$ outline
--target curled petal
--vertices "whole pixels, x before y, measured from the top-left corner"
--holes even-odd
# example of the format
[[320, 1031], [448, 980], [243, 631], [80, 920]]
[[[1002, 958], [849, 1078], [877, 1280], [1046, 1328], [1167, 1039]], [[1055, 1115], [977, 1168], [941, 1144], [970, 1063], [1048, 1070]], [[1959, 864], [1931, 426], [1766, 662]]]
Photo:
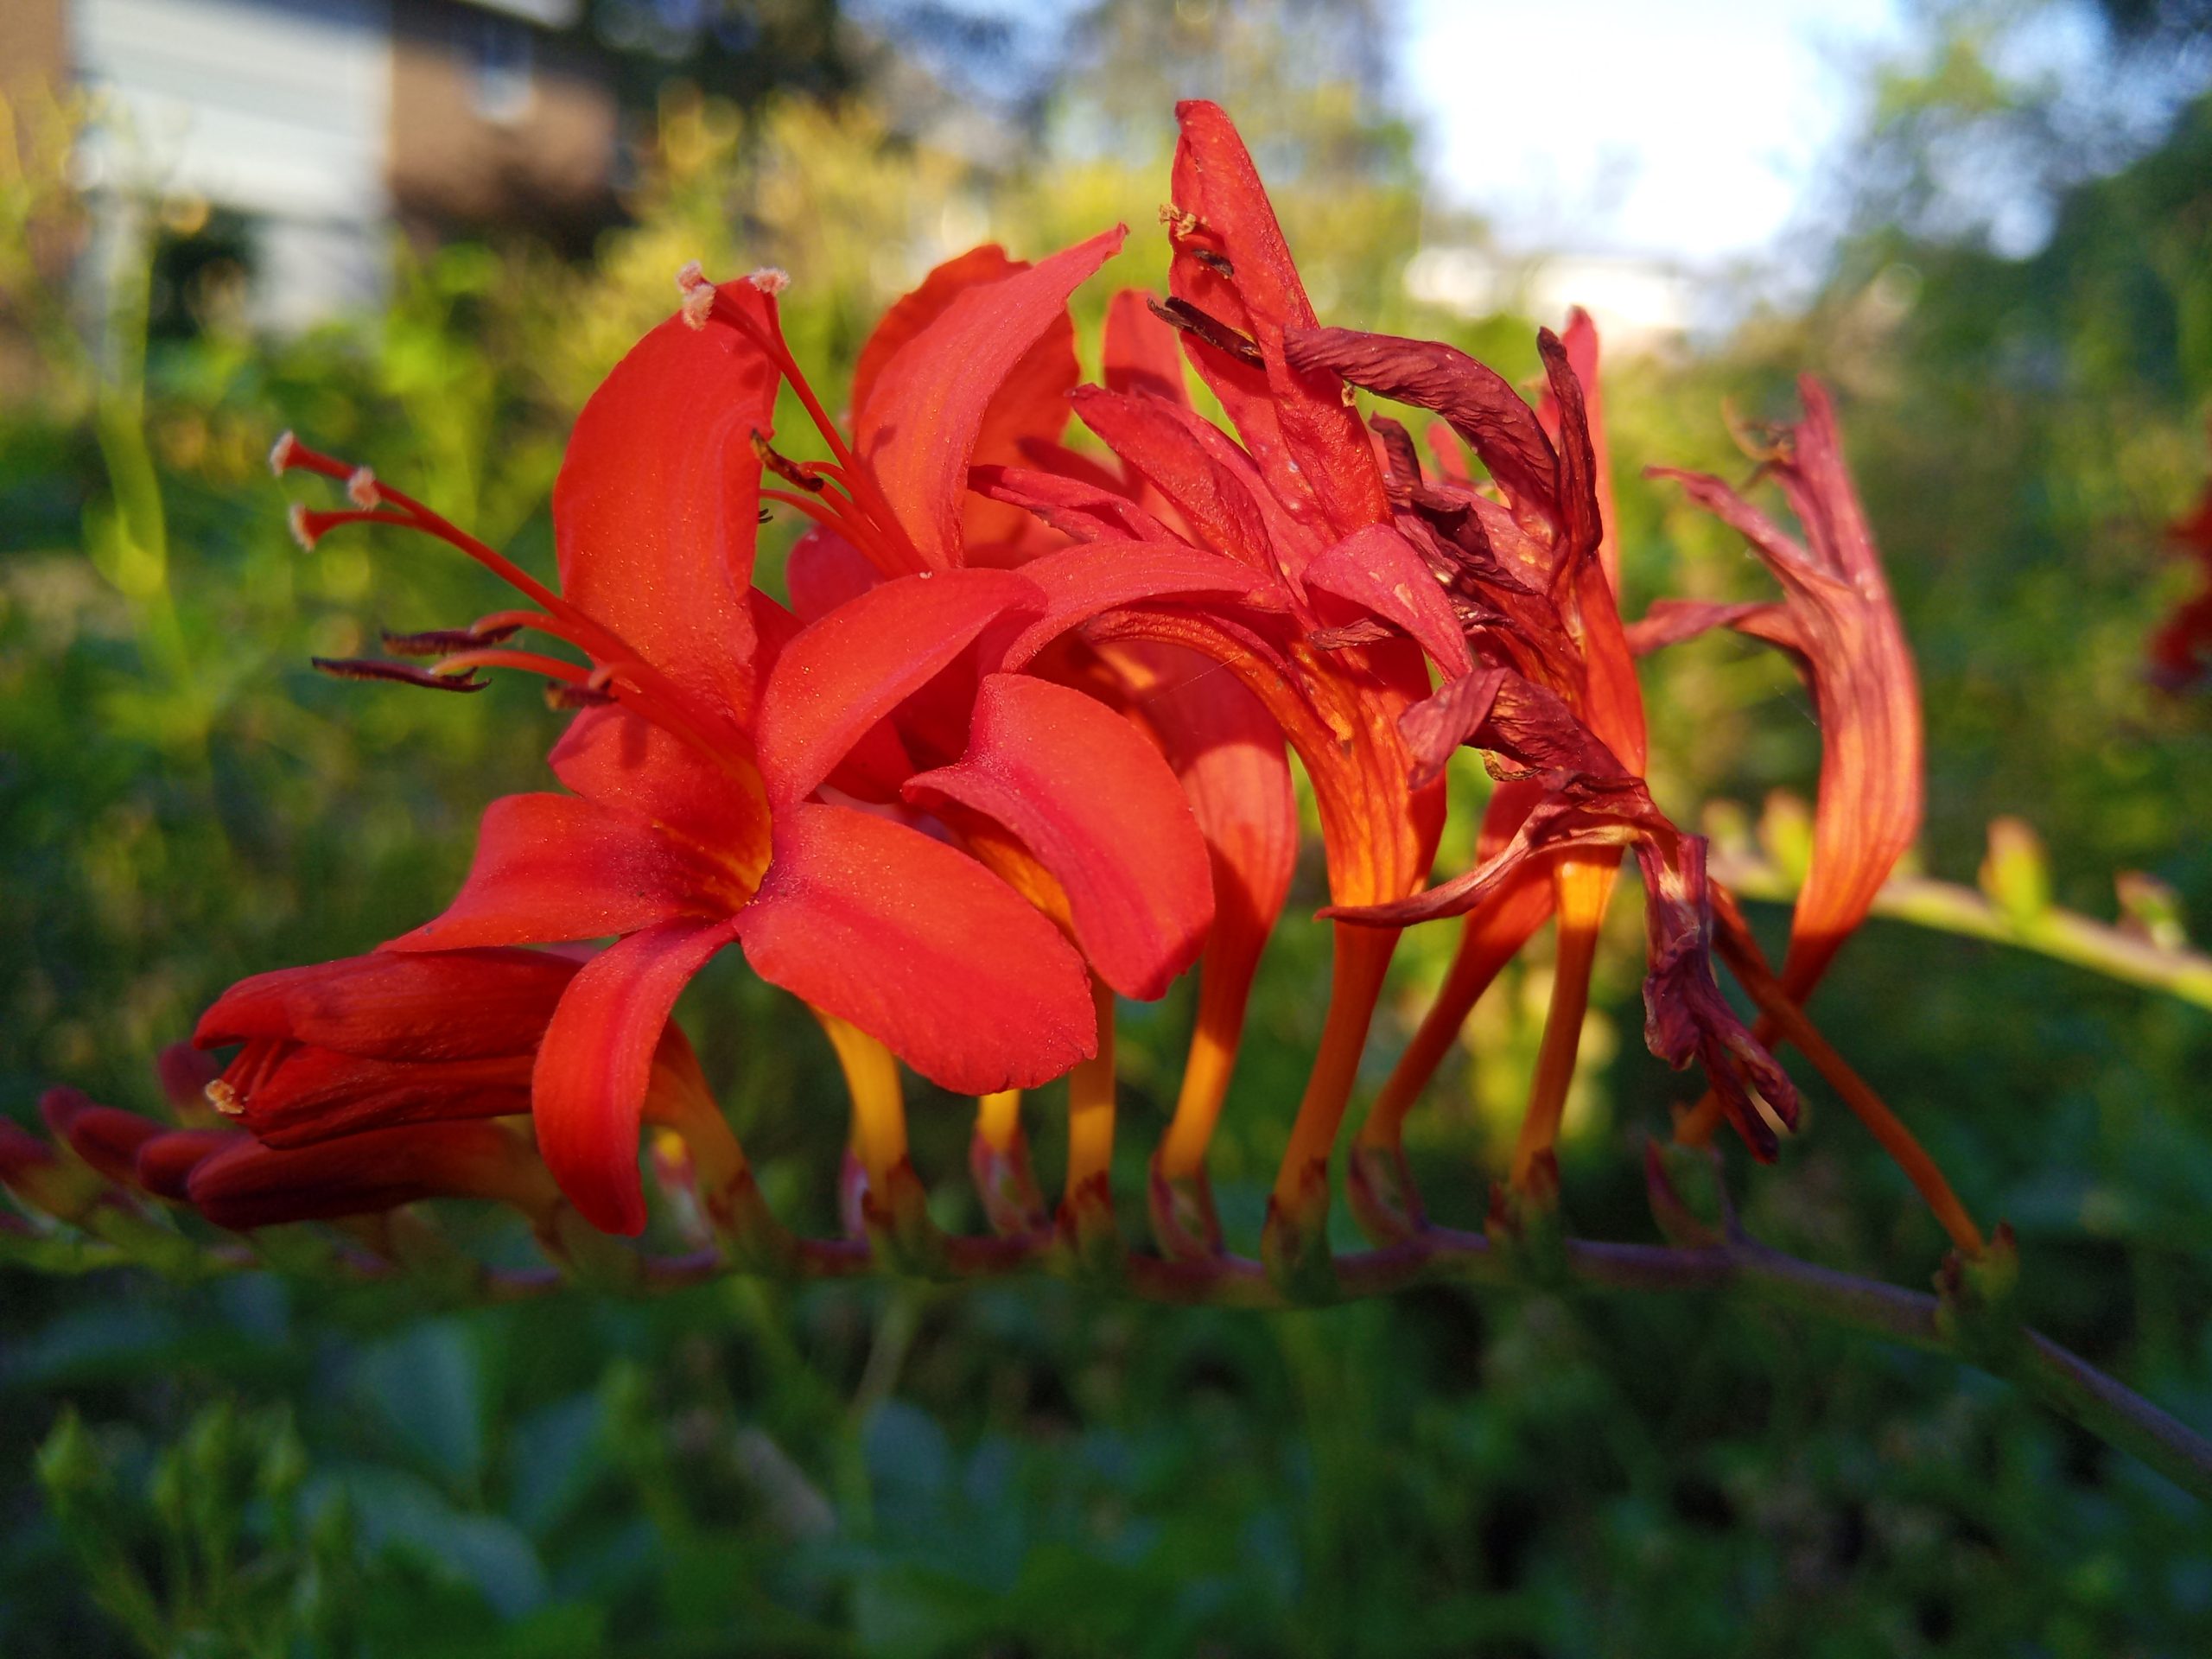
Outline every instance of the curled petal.
[[1811, 867], [1795, 912], [1781, 982], [1792, 1001], [1803, 1001], [1845, 939], [1858, 926], [1919, 828], [1923, 804], [1923, 736], [1919, 694], [1909, 646], [1843, 459], [1832, 406], [1817, 381], [1800, 382], [1806, 413], [1767, 461], [1806, 532], [1806, 543], [1796, 542], [1723, 482], [1708, 475], [1660, 470], [1681, 485], [1692, 499], [1744, 536], [1783, 588], [1783, 615], [1762, 607], [1731, 619], [1735, 626], [1791, 649], [1809, 677], [1823, 738]]
[[1690, 601], [1662, 600], [1655, 601], [1642, 620], [1626, 628], [1626, 638], [1634, 654], [1646, 656], [1719, 627], [1732, 628], [1799, 652], [1802, 645], [1783, 604], [1764, 601], [1737, 603]]
[[619, 941], [583, 966], [559, 1006], [536, 1058], [531, 1109], [541, 1154], [561, 1190], [585, 1218], [604, 1232], [632, 1236], [643, 1230], [646, 1212], [638, 1162], [639, 1128], [655, 1055], [680, 990], [712, 955], [737, 934], [734, 919], [667, 921]]
[[1453, 753], [1486, 723], [1508, 672], [1503, 670], [1491, 669], [1469, 674], [1448, 682], [1431, 696], [1408, 709], [1400, 719], [1400, 729], [1414, 764], [1410, 780], [1416, 789], [1440, 777]]
[[880, 1039], [921, 1073], [957, 1093], [977, 1095], [1043, 1084], [1096, 1052], [1096, 1034], [1088, 978], [1076, 953], [1049, 922], [973, 859], [904, 824], [851, 808], [804, 802], [778, 815], [776, 855], [757, 897], [736, 919], [747, 957], [762, 976]]
[[1381, 397], [1437, 412], [1474, 448], [1517, 512], [1538, 512], [1556, 520], [1560, 462], [1534, 409], [1496, 372], [1450, 346], [1340, 328], [1294, 330], [1285, 340], [1290, 362], [1301, 369], [1326, 371]]
[[967, 752], [957, 764], [918, 775], [907, 785], [908, 798], [920, 802], [950, 799], [994, 819], [1028, 849], [1065, 892], [1076, 936], [1102, 977], [1118, 992], [1138, 1000], [1154, 1000], [1197, 956], [1214, 914], [1209, 856], [1188, 804], [1165, 759], [1126, 719], [1083, 693], [1025, 676], [995, 673], [982, 681]]
[[1645, 886], [1649, 959], [1645, 989], [1647, 1046], [1678, 1070], [1698, 1062], [1728, 1117], [1757, 1157], [1770, 1161], [1778, 1147], [1776, 1127], [1795, 1128], [1798, 1099], [1789, 1077], [1731, 1009], [1713, 976], [1710, 957], [1713, 918], [1706, 875], [1706, 843], [1701, 836], [1649, 839], [1637, 849]]

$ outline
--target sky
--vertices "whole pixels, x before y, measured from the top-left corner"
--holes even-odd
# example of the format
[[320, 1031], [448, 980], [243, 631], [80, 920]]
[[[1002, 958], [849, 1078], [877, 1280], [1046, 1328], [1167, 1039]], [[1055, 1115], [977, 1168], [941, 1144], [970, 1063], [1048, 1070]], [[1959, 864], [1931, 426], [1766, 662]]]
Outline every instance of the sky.
[[1401, 86], [1429, 139], [1429, 170], [1445, 199], [1487, 216], [1508, 249], [1654, 255], [1704, 269], [1770, 251], [1802, 209], [1823, 156], [1849, 129], [1858, 63], [1904, 33], [1898, 0], [1404, 0]]

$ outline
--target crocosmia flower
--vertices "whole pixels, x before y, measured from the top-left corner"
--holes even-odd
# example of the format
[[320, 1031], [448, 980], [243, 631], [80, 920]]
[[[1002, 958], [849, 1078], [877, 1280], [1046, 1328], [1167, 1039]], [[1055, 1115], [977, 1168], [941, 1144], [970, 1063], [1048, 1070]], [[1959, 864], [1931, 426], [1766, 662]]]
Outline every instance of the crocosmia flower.
[[[1206, 851], [1167, 765], [1113, 715], [1071, 690], [979, 671], [978, 640], [1017, 646], [1064, 599], [1024, 574], [961, 565], [960, 506], [969, 459], [1002, 385], [1080, 281], [1119, 243], [1112, 232], [1031, 270], [969, 292], [918, 328], [884, 366], [857, 452], [838, 435], [789, 359], [767, 275], [715, 288], [687, 274], [681, 309], [619, 364], [577, 420], [552, 504], [562, 585], [551, 589], [396, 490], [286, 438], [275, 462], [347, 480], [353, 511], [298, 515], [303, 540], [355, 521], [421, 529], [461, 547], [517, 587], [532, 607], [394, 645], [442, 655], [428, 670], [373, 662], [327, 664], [342, 674], [468, 689], [476, 669], [507, 665], [546, 676], [558, 700], [585, 705], [551, 758], [568, 793], [512, 796], [487, 810], [470, 876], [448, 911], [388, 948], [442, 952], [614, 938], [561, 992], [531, 1073], [537, 1142], [563, 1191], [600, 1227], [635, 1233], [645, 1223], [636, 1139], [655, 1053], [677, 995], [709, 957], [737, 941], [757, 971], [949, 1088], [977, 1095], [1042, 1083], [1092, 1053], [1097, 1039], [1084, 960], [1049, 914], [968, 850], [992, 839], [1011, 843], [1056, 880], [1073, 934], [1117, 989], [1153, 995], [1199, 950], [1212, 912]], [[836, 501], [887, 577], [802, 624], [750, 585], [763, 461], [800, 480], [812, 511]], [[838, 460], [804, 468], [769, 444], [774, 394], [788, 376], [817, 419]], [[568, 644], [588, 659], [581, 664], [508, 645], [524, 628]], [[912, 803], [953, 803], [998, 832], [969, 835]]]

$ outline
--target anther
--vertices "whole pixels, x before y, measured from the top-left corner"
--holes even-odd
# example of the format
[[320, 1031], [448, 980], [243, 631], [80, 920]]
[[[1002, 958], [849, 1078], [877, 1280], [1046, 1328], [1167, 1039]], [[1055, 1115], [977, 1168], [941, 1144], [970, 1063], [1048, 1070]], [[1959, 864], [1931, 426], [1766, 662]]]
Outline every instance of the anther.
[[781, 295], [791, 286], [791, 279], [788, 272], [780, 268], [770, 266], [758, 269], [748, 274], [747, 280], [760, 292], [772, 297]]
[[811, 493], [820, 493], [827, 488], [828, 480], [810, 467], [784, 456], [771, 445], [765, 434], [756, 429], [752, 435], [753, 448], [764, 467], [793, 486]]
[[1225, 279], [1233, 279], [1235, 274], [1232, 264], [1225, 256], [1208, 249], [1193, 247], [1187, 251], [1194, 259]]
[[611, 705], [618, 701], [613, 693], [582, 685], [550, 680], [543, 687], [544, 702], [549, 709], [558, 711]]
[[713, 309], [715, 292], [714, 284], [706, 277], [700, 262], [694, 260], [684, 264], [677, 274], [676, 282], [680, 298], [681, 313], [687, 326], [696, 331], [705, 327]]
[[245, 1110], [245, 1104], [236, 1088], [219, 1077], [207, 1083], [202, 1090], [206, 1100], [218, 1112], [228, 1116], [241, 1116]]
[[297, 443], [294, 432], [288, 429], [276, 438], [269, 454], [269, 464], [273, 475], [282, 477], [288, 471], [292, 463]]
[[504, 642], [523, 631], [521, 623], [508, 623], [488, 627], [473, 626], [466, 629], [431, 630], [409, 633], [379, 631], [382, 642], [386, 650], [398, 656], [430, 658]]
[[356, 468], [347, 478], [346, 490], [348, 499], [358, 507], [364, 511], [372, 511], [384, 504], [373, 470], [365, 466]]
[[1256, 341], [1184, 299], [1173, 298], [1164, 301], [1148, 296], [1147, 303], [1154, 314], [1173, 327], [1190, 334], [1249, 366], [1262, 367], [1264, 359]]
[[[315, 529], [311, 523], [309, 512], [304, 504], [294, 503], [288, 509], [287, 522], [293, 538], [303, 551], [313, 552], [316, 544], [317, 536]], [[288, 433], [285, 442], [289, 442], [290, 436]]]
[[1159, 221], [1168, 228], [1172, 238], [1186, 238], [1195, 234], [1204, 227], [1204, 222], [1196, 213], [1171, 204], [1163, 204], [1159, 209]]
[[310, 661], [315, 669], [337, 678], [407, 684], [426, 689], [454, 692], [472, 692], [484, 690], [490, 682], [476, 677], [473, 671], [459, 675], [442, 674], [432, 669], [375, 659], [331, 659], [311, 657]]

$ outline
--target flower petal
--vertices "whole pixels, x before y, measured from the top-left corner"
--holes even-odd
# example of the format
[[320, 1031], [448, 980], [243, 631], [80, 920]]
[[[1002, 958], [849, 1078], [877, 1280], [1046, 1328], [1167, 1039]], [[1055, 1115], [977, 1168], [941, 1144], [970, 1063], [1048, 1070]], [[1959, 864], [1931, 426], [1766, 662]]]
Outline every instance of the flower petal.
[[1091, 480], [1033, 468], [1006, 466], [978, 466], [970, 470], [970, 488], [991, 500], [1016, 505], [1065, 536], [1081, 541], [1115, 540], [1165, 541], [1176, 539], [1155, 517], [1117, 489], [1108, 489]]
[[1089, 983], [1079, 958], [1052, 925], [974, 860], [908, 826], [855, 809], [804, 802], [778, 814], [776, 857], [755, 900], [739, 915], [736, 926], [748, 959], [760, 976], [882, 1040], [916, 1070], [952, 1091], [971, 1095], [1038, 1085], [1096, 1052], [1096, 1034]]
[[397, 952], [385, 951], [254, 976], [229, 988], [201, 1017], [193, 1039], [200, 1049], [260, 1039], [308, 1043], [350, 1055], [393, 1061], [466, 1060], [532, 1052], [577, 964], [566, 957], [518, 948]]
[[[988, 412], [1030, 352], [1066, 324], [1067, 298], [1122, 245], [1126, 228], [1117, 227], [997, 281], [965, 288], [906, 342], [873, 379], [855, 418], [855, 445], [927, 567], [947, 570], [962, 562], [961, 505]], [[1027, 412], [1031, 389], [1025, 382], [1018, 403]], [[986, 459], [1013, 461], [1012, 454]]]
[[1160, 493], [1208, 546], [1263, 571], [1275, 569], [1268, 524], [1250, 486], [1197, 442], [1183, 412], [1163, 400], [1141, 395], [1122, 395], [1085, 385], [1071, 399], [1080, 417], [1123, 461]]
[[[752, 701], [753, 633], [747, 607], [757, 530], [759, 463], [752, 447], [753, 432], [771, 429], [779, 376], [769, 360], [733, 327], [690, 327], [678, 316], [652, 330], [610, 373], [577, 417], [555, 489], [552, 511], [563, 595], [613, 630], [657, 669], [741, 724]], [[760, 311], [765, 297], [749, 283], [737, 281], [720, 290], [724, 302]]]
[[1025, 676], [995, 673], [982, 680], [967, 752], [957, 764], [916, 776], [905, 792], [918, 803], [950, 799], [990, 817], [1022, 842], [1065, 890], [1076, 937], [1102, 978], [1123, 995], [1140, 1000], [1156, 999], [1196, 957], [1214, 914], [1209, 855], [1183, 792], [1166, 760], [1128, 720], [1082, 692]]
[[876, 587], [882, 578], [872, 563], [840, 534], [818, 524], [800, 537], [791, 548], [785, 567], [785, 582], [793, 612], [803, 624], [811, 624], [840, 605]]
[[1008, 611], [1038, 607], [1041, 599], [1035, 586], [1014, 573], [986, 569], [962, 569], [912, 575], [880, 584], [810, 625], [784, 649], [763, 696], [756, 732], [760, 766], [770, 798], [778, 807], [802, 799], [821, 785], [871, 727], [959, 656], [991, 620]]
[[667, 921], [620, 940], [584, 965], [557, 1009], [538, 1052], [533, 1077], [531, 1109], [541, 1154], [563, 1193], [591, 1224], [607, 1233], [632, 1236], [643, 1230], [646, 1212], [638, 1162], [639, 1126], [654, 1057], [681, 989], [715, 952], [737, 935], [734, 918]]
[[563, 795], [527, 794], [496, 799], [484, 814], [474, 863], [461, 892], [441, 917], [388, 944], [388, 950], [422, 951], [479, 945], [578, 941], [629, 932], [682, 916], [727, 915], [744, 901], [747, 893], [733, 871], [655, 828], [645, 818]]
[[1226, 114], [1212, 103], [1193, 100], [1178, 105], [1179, 138], [1173, 170], [1172, 294], [1254, 340], [1262, 360], [1256, 367], [1188, 335], [1185, 348], [1232, 419], [1276, 497], [1296, 512], [1313, 504], [1333, 541], [1366, 524], [1388, 522], [1389, 508], [1379, 467], [1357, 411], [1345, 404], [1331, 377], [1307, 372], [1284, 357], [1284, 332], [1313, 327], [1316, 319], [1252, 159]]
[[549, 756], [550, 768], [567, 787], [596, 805], [647, 819], [663, 831], [680, 838], [709, 858], [757, 873], [767, 857], [767, 806], [757, 779], [734, 774], [674, 734], [619, 707], [582, 710], [572, 721]]
[[1554, 513], [1558, 494], [1558, 460], [1535, 412], [1509, 383], [1485, 365], [1447, 345], [1339, 328], [1294, 331], [1286, 340], [1290, 361], [1302, 369], [1325, 370], [1379, 396], [1441, 414], [1473, 448], [1517, 511]]
[[556, 1004], [548, 999], [529, 1046], [514, 1052], [483, 1058], [424, 1063], [365, 1058], [321, 1047], [296, 1047], [272, 1067], [259, 1067], [249, 1085], [236, 1090], [237, 1118], [265, 1144], [280, 1147], [311, 1144], [358, 1132], [424, 1121], [449, 1121], [528, 1113], [533, 1050]]
[[212, 1224], [235, 1230], [382, 1211], [423, 1198], [442, 1197], [493, 1198], [534, 1209], [551, 1197], [552, 1187], [536, 1156], [514, 1135], [488, 1121], [429, 1123], [363, 1133], [308, 1147], [278, 1150], [245, 1137], [194, 1164], [185, 1186], [189, 1199]]
[[1328, 592], [1411, 634], [1445, 673], [1456, 677], [1468, 674], [1474, 666], [1462, 627], [1437, 581], [1406, 538], [1390, 525], [1375, 524], [1360, 529], [1306, 566], [1302, 575], [1307, 587]]
[[1119, 393], [1142, 393], [1187, 406], [1190, 400], [1177, 333], [1152, 309], [1152, 296], [1141, 289], [1127, 289], [1115, 294], [1108, 305], [1103, 336], [1103, 381], [1109, 390]]
[[1203, 974], [1234, 986], [1215, 988], [1236, 1013], [1284, 903], [1296, 861], [1300, 827], [1283, 734], [1261, 702], [1236, 680], [1197, 653], [1175, 646], [1133, 642], [1111, 648], [1109, 657], [1129, 685], [1136, 710], [1158, 739], [1178, 778], [1211, 855], [1216, 914], [1203, 959]]
[[1052, 639], [1106, 610], [1138, 601], [1206, 594], [1243, 600], [1273, 588], [1268, 578], [1245, 563], [1174, 541], [1163, 543], [1100, 541], [1066, 548], [1025, 563], [1020, 574], [1044, 594], [1044, 615], [1025, 624], [992, 662], [995, 668], [1010, 671], [1026, 665]]

